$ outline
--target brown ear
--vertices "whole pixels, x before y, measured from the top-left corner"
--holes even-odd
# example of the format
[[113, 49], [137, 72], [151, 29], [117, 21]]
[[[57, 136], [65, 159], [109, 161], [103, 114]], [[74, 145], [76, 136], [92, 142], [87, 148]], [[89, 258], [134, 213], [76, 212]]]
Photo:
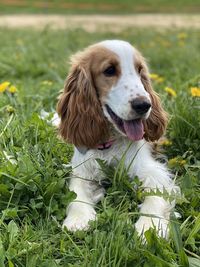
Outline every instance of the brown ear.
[[77, 65], [72, 68], [66, 80], [65, 84], [64, 91], [60, 97], [57, 106], [57, 111], [61, 118], [60, 129], [60, 133], [63, 138], [67, 141], [74, 144], [76, 146], [85, 146], [88, 148], [94, 148], [99, 142], [104, 140], [104, 139], [108, 133], [107, 126], [107, 122], [103, 114], [103, 111], [98, 98], [97, 93], [92, 81], [91, 75], [88, 70], [81, 66]]
[[149, 118], [144, 122], [145, 134], [144, 136], [147, 141], [155, 141], [159, 139], [164, 133], [167, 125], [167, 114], [162, 107], [160, 99], [157, 93], [153, 90], [150, 79], [148, 69], [144, 61], [143, 67], [141, 73], [141, 79], [144, 86], [146, 90], [149, 94], [151, 99], [152, 107], [152, 109]]

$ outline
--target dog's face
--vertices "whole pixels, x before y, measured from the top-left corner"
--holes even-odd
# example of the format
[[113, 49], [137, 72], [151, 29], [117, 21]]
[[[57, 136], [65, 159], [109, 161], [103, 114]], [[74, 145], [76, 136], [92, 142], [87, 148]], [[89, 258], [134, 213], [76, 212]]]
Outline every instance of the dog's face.
[[100, 99], [103, 109], [105, 115], [108, 119], [115, 127], [119, 131], [130, 139], [134, 141], [142, 139], [144, 134], [144, 130], [142, 120], [148, 119], [151, 109], [151, 100], [149, 94], [145, 89], [141, 79], [142, 63], [142, 59], [140, 55], [129, 43], [121, 41], [105, 41], [101, 43], [105, 48], [109, 50], [109, 55], [99, 63], [100, 68], [94, 77], [94, 79], [97, 89], [100, 93], [99, 94]]
[[152, 88], [147, 67], [145, 61], [139, 52], [128, 43], [123, 41], [115, 40], [110, 41], [104, 41], [89, 47], [85, 51], [77, 53], [72, 59], [72, 65], [70, 73], [67, 78], [64, 91], [59, 100], [58, 105], [58, 112], [61, 117], [60, 133], [68, 141], [77, 146], [85, 146], [91, 148], [95, 147], [100, 142], [102, 142], [109, 138], [109, 124], [111, 123], [120, 134], [125, 136], [134, 141], [138, 141], [144, 137], [148, 140], [152, 141], [157, 139], [162, 135], [166, 125], [166, 115], [162, 108], [158, 97]]

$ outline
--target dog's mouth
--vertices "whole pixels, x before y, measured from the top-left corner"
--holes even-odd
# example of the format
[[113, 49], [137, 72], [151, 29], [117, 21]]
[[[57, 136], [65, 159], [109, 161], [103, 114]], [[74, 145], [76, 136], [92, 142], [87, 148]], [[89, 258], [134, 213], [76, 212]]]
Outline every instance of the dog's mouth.
[[108, 105], [106, 105], [106, 109], [112, 120], [119, 130], [125, 134], [130, 140], [134, 141], [138, 141], [142, 139], [144, 135], [144, 127], [142, 121], [142, 119], [126, 120], [124, 120], [117, 116]]

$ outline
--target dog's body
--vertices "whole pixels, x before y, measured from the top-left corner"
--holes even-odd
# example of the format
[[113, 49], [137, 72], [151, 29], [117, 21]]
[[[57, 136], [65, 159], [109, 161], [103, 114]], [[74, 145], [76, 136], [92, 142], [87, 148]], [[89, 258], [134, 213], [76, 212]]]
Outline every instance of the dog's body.
[[[167, 122], [165, 113], [161, 106], [159, 98], [152, 89], [146, 64], [140, 53], [127, 42], [115, 40], [102, 42], [90, 47], [83, 52], [77, 54], [72, 60], [72, 68], [66, 81], [65, 88], [58, 102], [58, 112], [61, 118], [60, 133], [65, 139], [75, 145], [75, 151], [72, 160], [73, 172], [69, 188], [77, 194], [76, 200], [69, 205], [66, 218], [63, 225], [73, 231], [81, 229], [87, 229], [89, 221], [95, 220], [96, 214], [94, 206], [104, 195], [104, 191], [100, 184], [104, 178], [96, 159], [101, 159], [110, 164], [116, 164], [124, 154], [125, 159], [124, 163], [132, 180], [136, 175], [141, 181], [145, 191], [165, 190], [170, 194], [179, 191], [165, 165], [161, 164], [152, 157], [151, 145], [149, 141], [157, 140], [163, 133]], [[159, 234], [167, 238], [168, 230], [168, 221], [174, 204], [158, 196], [153, 195], [146, 197], [140, 209], [142, 215], [136, 223], [136, 229], [140, 235], [154, 225]], [[146, 213], [153, 216], [145, 216]]]

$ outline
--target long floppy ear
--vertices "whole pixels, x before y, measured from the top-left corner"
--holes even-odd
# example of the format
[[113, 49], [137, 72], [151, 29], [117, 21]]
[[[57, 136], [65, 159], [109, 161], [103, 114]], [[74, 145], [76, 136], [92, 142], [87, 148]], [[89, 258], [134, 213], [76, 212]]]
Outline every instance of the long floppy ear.
[[150, 115], [146, 121], [144, 122], [145, 134], [144, 136], [147, 141], [155, 141], [159, 139], [164, 133], [166, 128], [168, 119], [167, 118], [167, 114], [162, 107], [160, 99], [157, 93], [153, 90], [148, 69], [144, 59], [142, 59], [141, 79], [146, 91], [149, 93], [151, 100], [152, 105], [152, 109]]
[[104, 139], [108, 133], [107, 122], [103, 114], [103, 111], [98, 98], [96, 90], [93, 84], [92, 78], [90, 72], [80, 65], [76, 63], [76, 66], [72, 66], [71, 70], [66, 80], [65, 84], [64, 91], [60, 97], [57, 106], [57, 111], [61, 118], [60, 128], [60, 133], [63, 138], [67, 141], [71, 143], [78, 147], [81, 146], [85, 146], [88, 148], [94, 148], [99, 142], [104, 140]]

